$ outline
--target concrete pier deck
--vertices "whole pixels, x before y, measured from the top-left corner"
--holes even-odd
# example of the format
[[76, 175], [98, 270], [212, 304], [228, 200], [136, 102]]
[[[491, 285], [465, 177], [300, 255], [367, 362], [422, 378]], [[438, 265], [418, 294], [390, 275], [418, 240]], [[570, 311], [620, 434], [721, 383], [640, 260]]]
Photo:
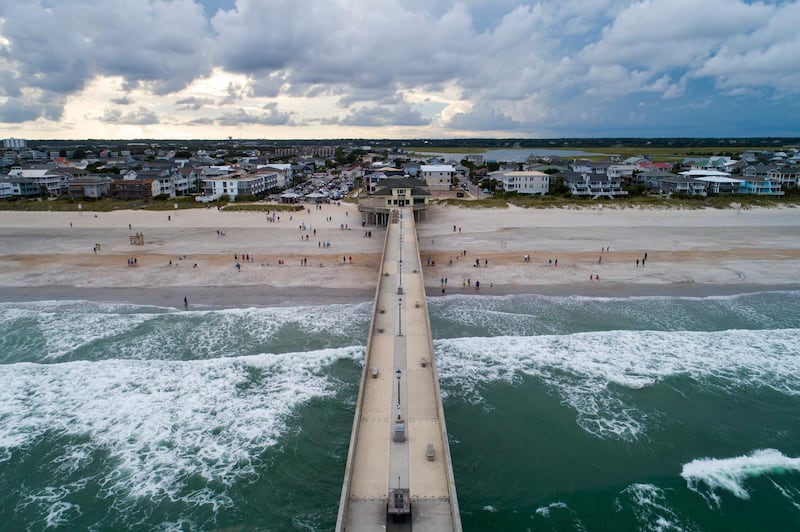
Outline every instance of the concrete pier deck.
[[434, 354], [413, 214], [409, 208], [392, 211], [387, 230], [364, 369], [358, 396], [336, 527], [337, 531], [409, 530], [426, 531], [461, 531], [461, 525]]

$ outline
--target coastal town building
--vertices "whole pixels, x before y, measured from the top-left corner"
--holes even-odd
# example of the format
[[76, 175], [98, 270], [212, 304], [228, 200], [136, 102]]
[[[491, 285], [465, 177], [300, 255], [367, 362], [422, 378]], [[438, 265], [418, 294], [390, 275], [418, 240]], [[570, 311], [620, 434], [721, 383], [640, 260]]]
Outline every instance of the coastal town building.
[[606, 175], [611, 179], [615, 179], [632, 176], [635, 171], [640, 170], [638, 164], [622, 164], [618, 165], [609, 165], [606, 171]]
[[24, 139], [15, 138], [11, 138], [3, 139], [3, 148], [8, 149], [18, 150], [22, 150], [26, 149], [27, 145], [27, 141]]
[[782, 196], [786, 193], [781, 189], [781, 183], [774, 181], [768, 176], [767, 177], [749, 178], [741, 180], [740, 187], [738, 193], [743, 194], [748, 194], [766, 196]]
[[364, 224], [384, 225], [388, 223], [391, 211], [399, 207], [411, 207], [416, 220], [426, 220], [429, 200], [431, 195], [425, 182], [414, 178], [386, 178], [379, 182], [376, 192], [368, 196], [359, 198], [359, 210]]
[[505, 192], [515, 192], [520, 194], [539, 195], [544, 195], [549, 192], [550, 176], [542, 172], [536, 171], [511, 171], [500, 173], [498, 180]]
[[403, 169], [388, 166], [378, 165], [364, 170], [363, 177], [364, 184], [370, 194], [375, 193], [378, 188], [380, 182], [386, 179], [394, 177], [403, 177], [405, 173]]
[[[29, 196], [45, 195], [56, 196], [65, 191], [71, 176], [63, 174], [52, 169], [28, 169], [14, 168], [9, 173], [9, 178], [18, 180], [20, 195]], [[36, 188], [36, 193], [31, 192]]]
[[587, 159], [575, 159], [569, 166], [570, 170], [577, 173], [587, 173], [606, 174], [611, 163], [606, 161], [595, 161]]
[[91, 176], [76, 179], [69, 182], [67, 194], [72, 198], [76, 199], [83, 198], [99, 199], [108, 195], [110, 190], [111, 179], [109, 177]]
[[[708, 187], [707, 183], [689, 177], [671, 174], [661, 177], [657, 181], [658, 187], [650, 190], [657, 190], [662, 195], [668, 197], [675, 194], [690, 196], [706, 196]], [[655, 187], [655, 181], [653, 183]]]
[[203, 184], [204, 200], [213, 201], [209, 198], [214, 198], [218, 199], [226, 194], [231, 200], [235, 201], [236, 197], [244, 195], [258, 197], [262, 197], [269, 189], [267, 185], [268, 181], [268, 175], [270, 180], [276, 175], [268, 172], [249, 175], [240, 175], [236, 174], [207, 178], [203, 180]]
[[800, 177], [800, 168], [796, 167], [778, 167], [768, 170], [765, 177], [769, 178], [771, 181], [779, 183], [785, 188], [788, 187], [792, 188], [797, 187], [798, 181], [798, 177]]
[[564, 183], [569, 189], [572, 195], [576, 197], [588, 197], [593, 199], [597, 199], [601, 197], [606, 197], [610, 199], [627, 196], [628, 192], [622, 188], [622, 182], [621, 178], [608, 175], [570, 173], [563, 174]]
[[134, 200], [150, 198], [158, 195], [156, 191], [160, 190], [154, 185], [154, 180], [150, 179], [117, 179], [112, 181], [109, 186], [109, 194], [112, 198], [122, 200]]
[[649, 170], [651, 171], [636, 172], [632, 177], [632, 182], [638, 185], [644, 185], [646, 190], [650, 192], [655, 191], [660, 191], [663, 193], [662, 183], [666, 180], [670, 180], [675, 178], [680, 177], [672, 173], [660, 170]]
[[452, 165], [444, 164], [426, 164], [420, 166], [420, 171], [419, 175], [421, 179], [425, 181], [430, 191], [449, 191], [455, 174], [455, 169]]

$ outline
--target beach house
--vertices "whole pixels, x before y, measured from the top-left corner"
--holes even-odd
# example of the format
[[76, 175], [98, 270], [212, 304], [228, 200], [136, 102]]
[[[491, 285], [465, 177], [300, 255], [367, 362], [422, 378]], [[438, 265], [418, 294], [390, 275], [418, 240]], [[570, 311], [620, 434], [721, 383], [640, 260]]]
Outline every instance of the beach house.
[[496, 177], [505, 192], [515, 192], [520, 194], [539, 195], [543, 195], [549, 193], [550, 175], [537, 171], [509, 171], [500, 173]]
[[428, 164], [421, 165], [419, 175], [425, 182], [430, 191], [449, 191], [456, 172], [452, 165], [444, 164]]

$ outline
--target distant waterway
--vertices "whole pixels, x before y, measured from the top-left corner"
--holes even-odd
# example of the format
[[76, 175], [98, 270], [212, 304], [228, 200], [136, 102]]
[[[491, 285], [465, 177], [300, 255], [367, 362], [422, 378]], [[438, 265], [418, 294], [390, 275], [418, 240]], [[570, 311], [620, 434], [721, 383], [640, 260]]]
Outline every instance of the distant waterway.
[[[800, 292], [786, 291], [711, 297], [446, 296], [430, 299], [431, 322], [464, 532], [504, 530], [659, 530], [667, 531], [800, 530]], [[179, 311], [164, 307], [78, 301], [0, 302], [0, 524], [1, 530], [330, 530], [334, 527], [372, 307], [372, 303]]]
[[535, 149], [529, 148], [523, 149], [491, 149], [481, 153], [473, 153], [417, 152], [423, 156], [436, 157], [441, 157], [447, 160], [453, 160], [460, 161], [471, 155], [482, 155], [485, 162], [525, 162], [532, 155], [536, 157], [543, 157], [547, 156], [556, 157], [578, 157], [604, 155], [602, 154], [589, 152], [578, 150], [538, 148]]

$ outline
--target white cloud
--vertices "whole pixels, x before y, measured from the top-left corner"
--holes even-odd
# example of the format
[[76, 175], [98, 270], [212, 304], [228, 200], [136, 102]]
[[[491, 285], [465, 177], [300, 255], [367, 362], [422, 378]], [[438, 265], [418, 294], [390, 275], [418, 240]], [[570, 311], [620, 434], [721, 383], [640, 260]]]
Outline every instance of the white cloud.
[[117, 109], [107, 109], [100, 119], [102, 122], [132, 125], [147, 125], [158, 124], [160, 120], [159, 116], [151, 110], [142, 107], [140, 107], [136, 110], [128, 113], [123, 113]]
[[[29, 0], [16, 3], [0, 2], [0, 129], [20, 136], [19, 124], [25, 124], [32, 133], [88, 130], [83, 136], [96, 136], [94, 128], [113, 135], [114, 125], [160, 123], [159, 131], [170, 132], [169, 123], [195, 124], [199, 136], [214, 136], [215, 129], [198, 129], [210, 122], [259, 134], [258, 125], [291, 126], [291, 136], [313, 135], [344, 136], [373, 127], [375, 136], [414, 134], [445, 136], [466, 131], [488, 131], [521, 134], [557, 129], [564, 131], [599, 130], [611, 120], [628, 114], [643, 99], [651, 99], [630, 124], [674, 121], [672, 106], [707, 100], [715, 87], [717, 98], [748, 99], [743, 111], [764, 116], [764, 104], [778, 96], [793, 102], [800, 91], [799, 1], [755, 2], [740, 0], [503, 0], [386, 0], [378, 4], [365, 0], [77, 0]], [[109, 104], [142, 106], [128, 114], [114, 106], [102, 117], [89, 109], [102, 109]], [[774, 114], [784, 129], [798, 127], [789, 114]], [[90, 89], [112, 78], [115, 91]], [[120, 135], [140, 129], [118, 129]]]
[[222, 126], [255, 125], [268, 125], [272, 126], [283, 125], [292, 125], [291, 118], [289, 113], [279, 111], [276, 103], [272, 103], [264, 106], [264, 111], [248, 111], [242, 108], [231, 111], [224, 112], [216, 121]]

